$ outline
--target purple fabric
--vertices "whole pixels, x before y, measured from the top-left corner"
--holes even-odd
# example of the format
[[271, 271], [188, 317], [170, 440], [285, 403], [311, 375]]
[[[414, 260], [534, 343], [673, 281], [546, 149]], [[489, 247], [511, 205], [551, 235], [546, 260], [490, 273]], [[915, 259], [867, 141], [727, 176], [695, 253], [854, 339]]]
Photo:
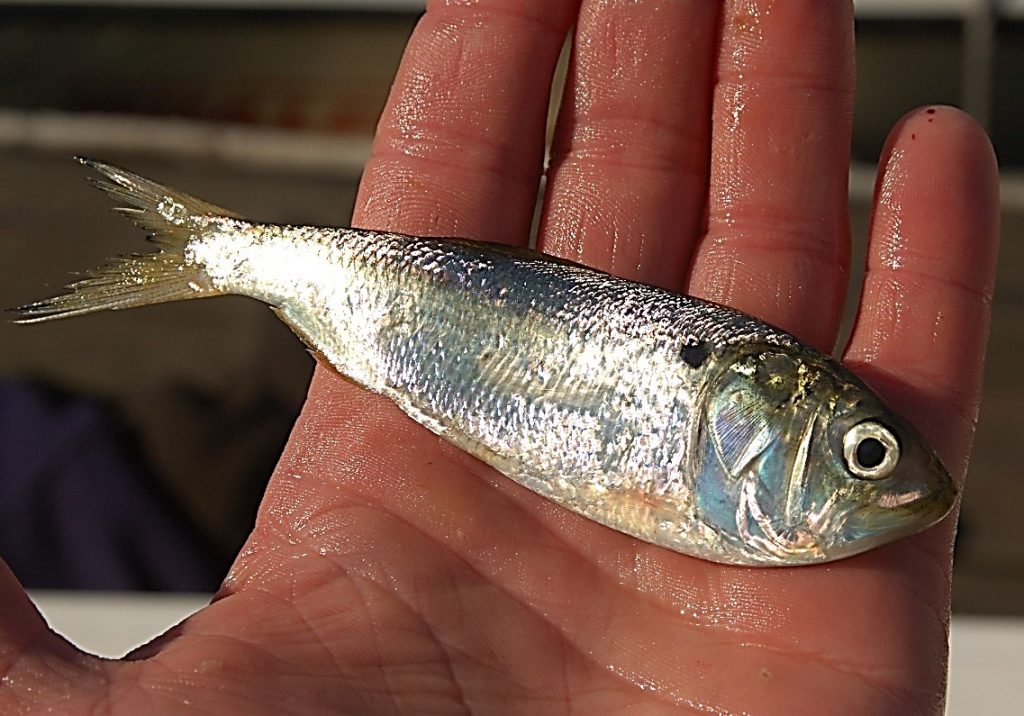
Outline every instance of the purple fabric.
[[27, 588], [205, 591], [216, 589], [221, 567], [181, 517], [170, 500], [159, 492], [138, 460], [134, 459], [121, 430], [99, 403], [80, 399], [67, 399], [37, 386], [0, 381], [0, 553]]

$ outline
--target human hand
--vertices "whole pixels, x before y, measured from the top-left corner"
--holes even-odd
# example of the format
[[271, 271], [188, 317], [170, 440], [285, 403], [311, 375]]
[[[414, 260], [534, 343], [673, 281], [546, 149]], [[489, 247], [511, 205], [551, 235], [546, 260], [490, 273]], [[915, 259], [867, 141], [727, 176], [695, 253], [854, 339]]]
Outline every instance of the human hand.
[[[102, 661], [78, 652], [47, 630], [10, 574], [0, 584], [0, 659], [5, 674], [0, 709], [123, 709], [129, 713], [193, 709], [217, 712], [391, 711], [658, 712], [684, 707], [715, 712], [905, 713], [938, 710], [943, 702], [953, 517], [923, 534], [838, 563], [787, 569], [747, 569], [711, 564], [639, 542], [550, 504], [425, 431], [386, 401], [319, 371], [281, 463], [271, 481], [255, 528], [213, 605], [123, 663]], [[540, 228], [541, 248], [615, 273], [705, 297], [748, 311], [827, 351], [836, 339], [848, 268], [847, 175], [852, 93], [852, 9], [848, 3], [648, 0], [587, 0], [550, 0], [435, 1], [410, 42], [364, 177], [354, 223], [367, 228], [526, 243], [540, 176], [549, 81], [566, 29], [577, 21], [575, 60], [555, 142]], [[897, 124], [883, 157], [860, 313], [844, 360], [925, 433], [958, 479], [964, 474], [976, 414], [998, 230], [996, 164], [984, 133], [956, 109], [917, 110]]]

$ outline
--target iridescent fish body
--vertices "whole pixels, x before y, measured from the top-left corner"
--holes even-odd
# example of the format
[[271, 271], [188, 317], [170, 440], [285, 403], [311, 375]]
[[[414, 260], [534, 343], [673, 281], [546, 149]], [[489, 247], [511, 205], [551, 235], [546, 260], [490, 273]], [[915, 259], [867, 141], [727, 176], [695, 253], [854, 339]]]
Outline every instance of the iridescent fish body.
[[110, 165], [84, 161], [107, 178], [96, 183], [128, 206], [120, 210], [151, 231], [161, 251], [119, 260], [69, 287], [68, 294], [20, 308], [21, 321], [30, 322], [102, 310], [231, 293], [250, 296], [270, 304], [306, 345], [347, 378], [394, 401], [415, 420], [535, 492], [593, 520], [646, 541], [703, 559], [743, 565], [795, 565], [843, 558], [928, 527], [947, 514], [956, 496], [950, 477], [921, 437], [846, 369], [783, 332], [731, 309], [622, 279], [530, 251], [456, 239], [425, 238], [360, 230], [255, 223]]

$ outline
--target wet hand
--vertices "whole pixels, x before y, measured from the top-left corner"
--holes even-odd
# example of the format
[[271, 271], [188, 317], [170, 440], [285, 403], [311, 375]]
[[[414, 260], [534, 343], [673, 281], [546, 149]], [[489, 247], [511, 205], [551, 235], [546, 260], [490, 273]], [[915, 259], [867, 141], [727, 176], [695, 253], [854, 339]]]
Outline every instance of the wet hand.
[[[10, 576], [3, 585], [0, 630], [5, 706], [145, 710], [393, 712], [397, 711], [618, 712], [631, 705], [649, 714], [684, 707], [713, 711], [901, 713], [939, 710], [944, 692], [951, 547], [955, 517], [920, 535], [835, 564], [789, 569], [726, 568], [646, 545], [549, 504], [418, 427], [391, 404], [320, 371], [265, 498], [256, 527], [213, 605], [126, 662], [106, 662], [81, 654], [46, 630]], [[526, 244], [540, 183], [550, 82], [565, 32], [576, 23], [576, 42], [548, 170], [538, 239], [540, 248], [614, 273], [737, 306], [829, 351], [837, 340], [849, 268], [847, 189], [853, 78], [852, 8], [845, 3], [683, 2], [676, 0], [439, 0], [431, 5], [411, 40], [366, 167], [354, 222], [356, 226]], [[976, 415], [998, 231], [996, 166], [985, 134], [960, 111], [942, 107], [917, 110], [897, 123], [883, 155], [859, 312], [844, 360], [925, 433], [960, 480], [964, 474]]]

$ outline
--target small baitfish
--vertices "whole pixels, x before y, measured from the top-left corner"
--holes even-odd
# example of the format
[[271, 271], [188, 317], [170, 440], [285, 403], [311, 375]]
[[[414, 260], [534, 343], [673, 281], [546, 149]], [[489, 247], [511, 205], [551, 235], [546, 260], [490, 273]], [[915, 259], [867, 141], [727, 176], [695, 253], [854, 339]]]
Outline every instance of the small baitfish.
[[921, 530], [943, 518], [955, 500], [954, 482], [922, 437], [844, 367], [777, 329], [731, 309], [619, 278], [531, 251], [465, 240], [417, 237], [363, 230], [256, 223], [108, 164], [82, 159], [106, 178], [95, 183], [127, 206], [118, 209], [150, 232], [160, 251], [121, 258], [69, 286], [68, 293], [19, 308], [17, 321], [29, 323], [98, 311], [225, 294], [242, 294], [263, 301], [320, 357], [349, 379], [396, 402], [413, 419], [526, 487], [590, 519], [657, 545], [716, 562], [749, 565], [799, 565], [843, 558]]

